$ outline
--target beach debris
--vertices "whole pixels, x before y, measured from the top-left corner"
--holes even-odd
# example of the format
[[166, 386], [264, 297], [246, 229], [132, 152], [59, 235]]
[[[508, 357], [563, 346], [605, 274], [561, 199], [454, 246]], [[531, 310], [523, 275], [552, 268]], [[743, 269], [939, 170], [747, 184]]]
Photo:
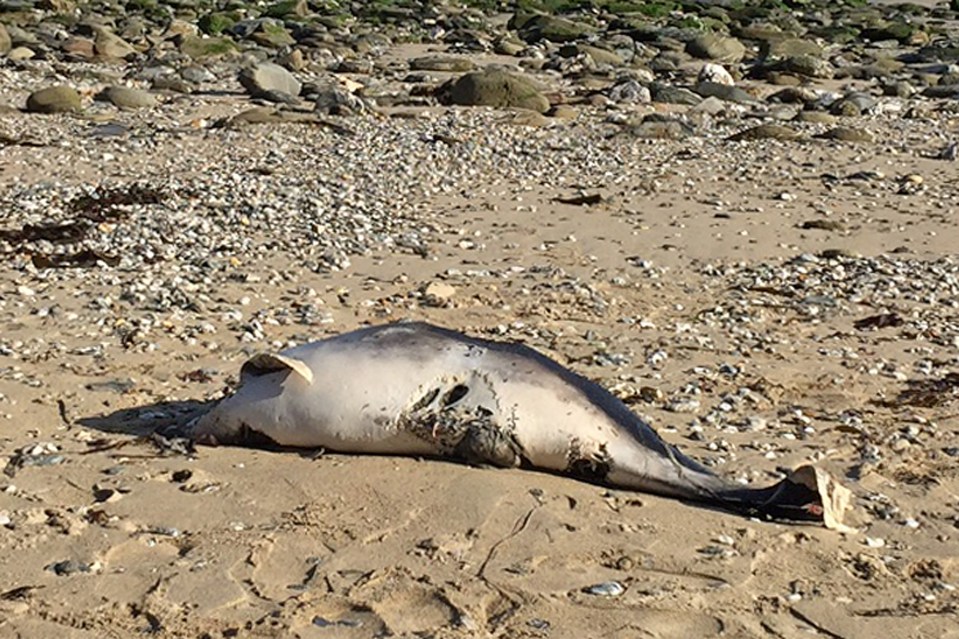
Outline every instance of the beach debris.
[[72, 559], [51, 563], [44, 568], [53, 572], [58, 576], [69, 576], [77, 574], [99, 573], [102, 569], [102, 564], [98, 561], [86, 562]]
[[15, 452], [8, 461], [3, 473], [10, 477], [14, 477], [19, 470], [29, 467], [45, 467], [57, 465], [64, 463], [66, 457], [59, 453], [59, 449], [54, 443], [41, 443], [27, 446]]
[[598, 204], [606, 200], [604, 198], [600, 193], [584, 193], [572, 196], [558, 197], [554, 198], [554, 201], [565, 204], [581, 206], [590, 206]]
[[359, 620], [345, 619], [335, 620], [331, 620], [321, 616], [315, 616], [312, 621], [312, 625], [321, 628], [339, 627], [346, 628], [358, 628], [363, 626], [363, 622]]
[[899, 327], [905, 324], [905, 320], [898, 313], [881, 313], [883, 314], [872, 315], [855, 321], [853, 325], [858, 330], [865, 330], [880, 329], [890, 327]]

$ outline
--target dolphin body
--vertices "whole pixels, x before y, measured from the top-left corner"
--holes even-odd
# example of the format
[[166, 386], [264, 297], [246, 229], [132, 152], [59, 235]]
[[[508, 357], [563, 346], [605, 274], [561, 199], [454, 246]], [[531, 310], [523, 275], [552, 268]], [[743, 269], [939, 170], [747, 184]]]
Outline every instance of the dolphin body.
[[480, 465], [542, 469], [597, 483], [702, 502], [739, 513], [788, 520], [823, 520], [823, 497], [809, 478], [808, 465], [771, 487], [751, 488], [721, 478], [664, 441], [654, 429], [604, 388], [526, 346], [479, 339], [418, 321], [365, 328], [271, 354], [256, 355], [242, 366], [240, 388], [194, 422], [192, 435], [198, 442], [212, 444], [267, 443], [284, 447], [322, 448], [338, 452], [449, 457]]

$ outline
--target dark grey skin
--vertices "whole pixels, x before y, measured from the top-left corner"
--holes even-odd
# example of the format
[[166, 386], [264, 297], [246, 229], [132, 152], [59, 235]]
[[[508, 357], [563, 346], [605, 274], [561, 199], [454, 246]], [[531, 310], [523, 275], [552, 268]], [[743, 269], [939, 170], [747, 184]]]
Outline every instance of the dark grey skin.
[[362, 329], [270, 355], [259, 355], [243, 365], [240, 388], [197, 421], [193, 436], [202, 443], [246, 443], [259, 437], [280, 446], [320, 448], [347, 453], [367, 453], [450, 457], [475, 464], [543, 469], [606, 485], [693, 500], [739, 512], [793, 520], [820, 520], [823, 512], [819, 494], [802, 482], [787, 479], [767, 488], [748, 488], [725, 480], [681, 453], [608, 391], [528, 347], [473, 338], [425, 323], [403, 323]]

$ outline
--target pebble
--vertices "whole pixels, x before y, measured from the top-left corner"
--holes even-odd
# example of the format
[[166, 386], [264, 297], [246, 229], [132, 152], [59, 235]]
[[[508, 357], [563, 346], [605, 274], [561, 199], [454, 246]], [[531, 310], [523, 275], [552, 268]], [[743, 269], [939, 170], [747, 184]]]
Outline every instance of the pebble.
[[99, 561], [90, 562], [86, 562], [75, 560], [64, 560], [49, 565], [45, 568], [60, 576], [68, 576], [76, 574], [96, 573], [100, 571], [102, 567]]
[[616, 581], [606, 581], [584, 588], [584, 592], [591, 595], [607, 597], [618, 597], [625, 593], [626, 588], [620, 583]]
[[423, 294], [428, 304], [435, 306], [443, 306], [457, 293], [456, 288], [447, 283], [439, 281], [431, 282], [423, 288]]

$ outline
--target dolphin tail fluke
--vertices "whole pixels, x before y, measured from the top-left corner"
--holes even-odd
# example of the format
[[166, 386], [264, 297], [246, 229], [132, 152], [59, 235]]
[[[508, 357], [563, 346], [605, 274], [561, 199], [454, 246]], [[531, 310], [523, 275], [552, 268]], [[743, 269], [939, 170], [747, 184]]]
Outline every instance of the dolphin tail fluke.
[[786, 478], [771, 486], [763, 488], [731, 488], [720, 492], [717, 496], [726, 506], [745, 513], [777, 520], [804, 521], [820, 521], [828, 528], [845, 532], [854, 530], [842, 523], [843, 515], [849, 504], [851, 493], [822, 469], [806, 465], [793, 470]]

